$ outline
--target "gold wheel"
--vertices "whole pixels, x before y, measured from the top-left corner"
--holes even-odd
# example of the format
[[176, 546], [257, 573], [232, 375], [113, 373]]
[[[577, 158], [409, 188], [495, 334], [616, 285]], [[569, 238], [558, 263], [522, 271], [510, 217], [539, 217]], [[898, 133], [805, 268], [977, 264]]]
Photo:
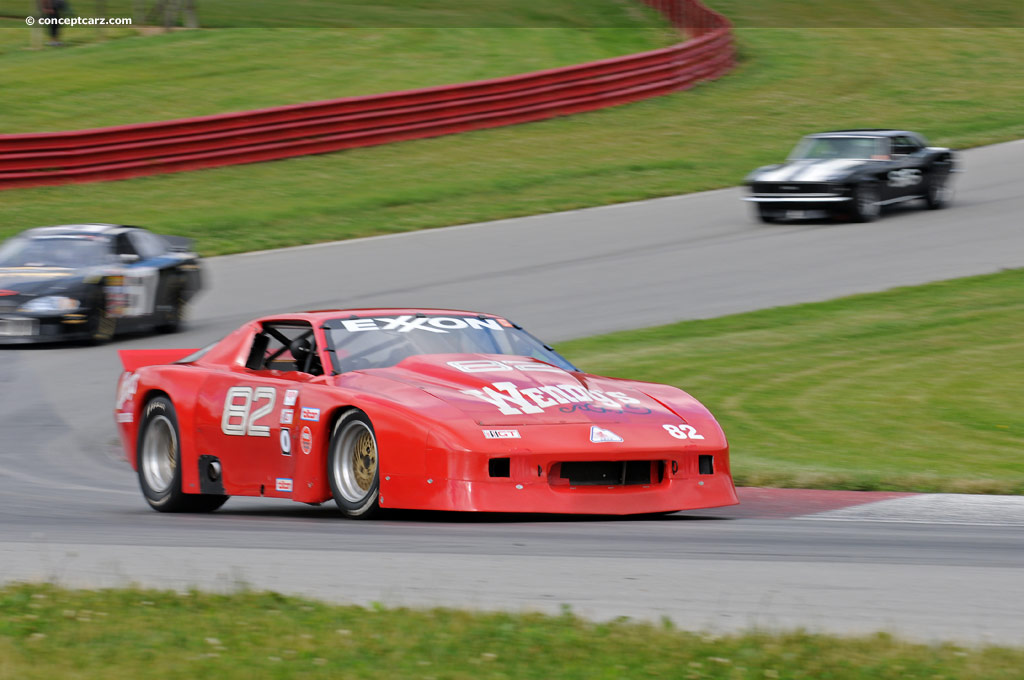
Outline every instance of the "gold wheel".
[[353, 518], [365, 518], [375, 513], [379, 506], [379, 484], [380, 476], [379, 453], [373, 426], [364, 412], [352, 411], [336, 424], [330, 441], [328, 456], [328, 475], [335, 501], [346, 516]]
[[377, 456], [376, 443], [371, 432], [365, 431], [358, 435], [353, 447], [354, 449], [352, 459], [353, 474], [355, 482], [360, 489], [365, 492], [370, 490], [373, 482], [377, 467]]

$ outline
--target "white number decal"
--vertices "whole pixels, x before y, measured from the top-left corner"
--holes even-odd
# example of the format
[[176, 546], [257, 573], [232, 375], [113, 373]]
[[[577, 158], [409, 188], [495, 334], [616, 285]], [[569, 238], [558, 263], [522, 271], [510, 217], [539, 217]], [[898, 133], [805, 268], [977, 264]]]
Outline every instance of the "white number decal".
[[922, 178], [922, 174], [920, 170], [907, 168], [894, 170], [888, 173], [889, 185], [895, 188], [901, 188], [915, 185], [920, 183]]
[[472, 360], [468, 361], [456, 361], [448, 362], [449, 366], [466, 373], [491, 372], [504, 372], [516, 370], [527, 372], [552, 372], [562, 374], [564, 370], [548, 364], [528, 362], [505, 362], [493, 360]]
[[662, 426], [672, 437], [685, 440], [687, 439], [700, 440], [704, 439], [703, 435], [698, 434], [696, 430], [692, 426], [684, 424], [678, 425], [666, 424]]
[[[269, 387], [260, 387], [255, 389], [245, 386], [237, 386], [229, 389], [225, 398], [222, 416], [222, 431], [225, 435], [270, 437], [270, 427], [266, 425], [260, 425], [256, 422], [273, 411], [276, 400], [276, 389]], [[266, 402], [253, 411], [252, 407], [254, 402]]]
[[[228, 390], [225, 400], [222, 417], [222, 432], [227, 435], [236, 435], [240, 436], [245, 434], [253, 393], [252, 387], [233, 387]], [[242, 403], [237, 403], [242, 399]]]

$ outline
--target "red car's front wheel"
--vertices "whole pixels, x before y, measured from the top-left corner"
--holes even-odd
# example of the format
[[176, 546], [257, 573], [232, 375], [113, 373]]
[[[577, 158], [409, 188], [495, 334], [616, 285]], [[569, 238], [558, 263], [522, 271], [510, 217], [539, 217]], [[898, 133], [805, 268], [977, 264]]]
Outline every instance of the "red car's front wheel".
[[342, 513], [351, 518], [368, 518], [379, 510], [379, 456], [373, 427], [367, 415], [360, 411], [352, 411], [343, 417], [335, 424], [329, 445], [328, 460], [328, 476], [335, 501]]

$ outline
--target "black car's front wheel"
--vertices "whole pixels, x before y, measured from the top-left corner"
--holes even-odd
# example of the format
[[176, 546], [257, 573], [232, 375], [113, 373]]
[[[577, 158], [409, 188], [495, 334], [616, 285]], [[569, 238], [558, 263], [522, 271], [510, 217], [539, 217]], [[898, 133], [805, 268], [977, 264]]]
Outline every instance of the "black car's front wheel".
[[779, 222], [779, 212], [776, 210], [762, 204], [758, 204], [756, 207], [756, 215], [760, 222], [767, 224], [773, 224]]
[[854, 190], [851, 203], [851, 217], [857, 222], [870, 222], [877, 219], [881, 211], [880, 200], [880, 193], [877, 185], [870, 183], [863, 183], [856, 186]]
[[178, 422], [173, 404], [167, 397], [159, 396], [149, 401], [144, 410], [137, 445], [137, 471], [143, 495], [151, 507], [162, 512], [211, 512], [228, 500], [226, 495], [200, 495], [183, 493], [181, 486], [181, 449]]
[[94, 344], [100, 344], [108, 342], [113, 338], [116, 328], [116, 320], [109, 315], [105, 298], [101, 295], [98, 295], [92, 305], [92, 309], [88, 312], [86, 325], [88, 332], [88, 340]]
[[376, 514], [379, 509], [379, 457], [374, 429], [368, 416], [360, 411], [352, 411], [335, 423], [329, 445], [328, 460], [328, 476], [334, 499], [340, 510], [346, 517], [364, 519]]
[[925, 203], [928, 209], [934, 210], [943, 208], [947, 205], [949, 198], [949, 191], [945, 178], [933, 177], [928, 181], [925, 196]]
[[187, 302], [179, 289], [175, 289], [169, 292], [166, 309], [161, 316], [160, 320], [156, 326], [157, 331], [163, 333], [173, 333], [179, 331], [186, 317], [187, 311]]

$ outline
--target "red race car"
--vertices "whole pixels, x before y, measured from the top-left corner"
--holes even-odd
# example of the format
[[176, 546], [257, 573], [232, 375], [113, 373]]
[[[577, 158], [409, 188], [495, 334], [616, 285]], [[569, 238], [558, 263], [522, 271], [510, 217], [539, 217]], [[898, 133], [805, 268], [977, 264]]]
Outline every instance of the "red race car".
[[615, 514], [660, 513], [737, 504], [724, 434], [710, 412], [688, 394], [671, 386], [587, 375], [517, 325], [497, 316], [460, 311], [424, 309], [359, 309], [277, 315], [249, 322], [220, 341], [200, 350], [120, 350], [125, 370], [119, 381], [114, 415], [127, 459], [136, 468], [145, 499], [157, 511], [213, 511], [231, 496], [268, 496], [315, 504], [333, 499], [346, 517], [367, 518], [380, 508], [506, 512]]

